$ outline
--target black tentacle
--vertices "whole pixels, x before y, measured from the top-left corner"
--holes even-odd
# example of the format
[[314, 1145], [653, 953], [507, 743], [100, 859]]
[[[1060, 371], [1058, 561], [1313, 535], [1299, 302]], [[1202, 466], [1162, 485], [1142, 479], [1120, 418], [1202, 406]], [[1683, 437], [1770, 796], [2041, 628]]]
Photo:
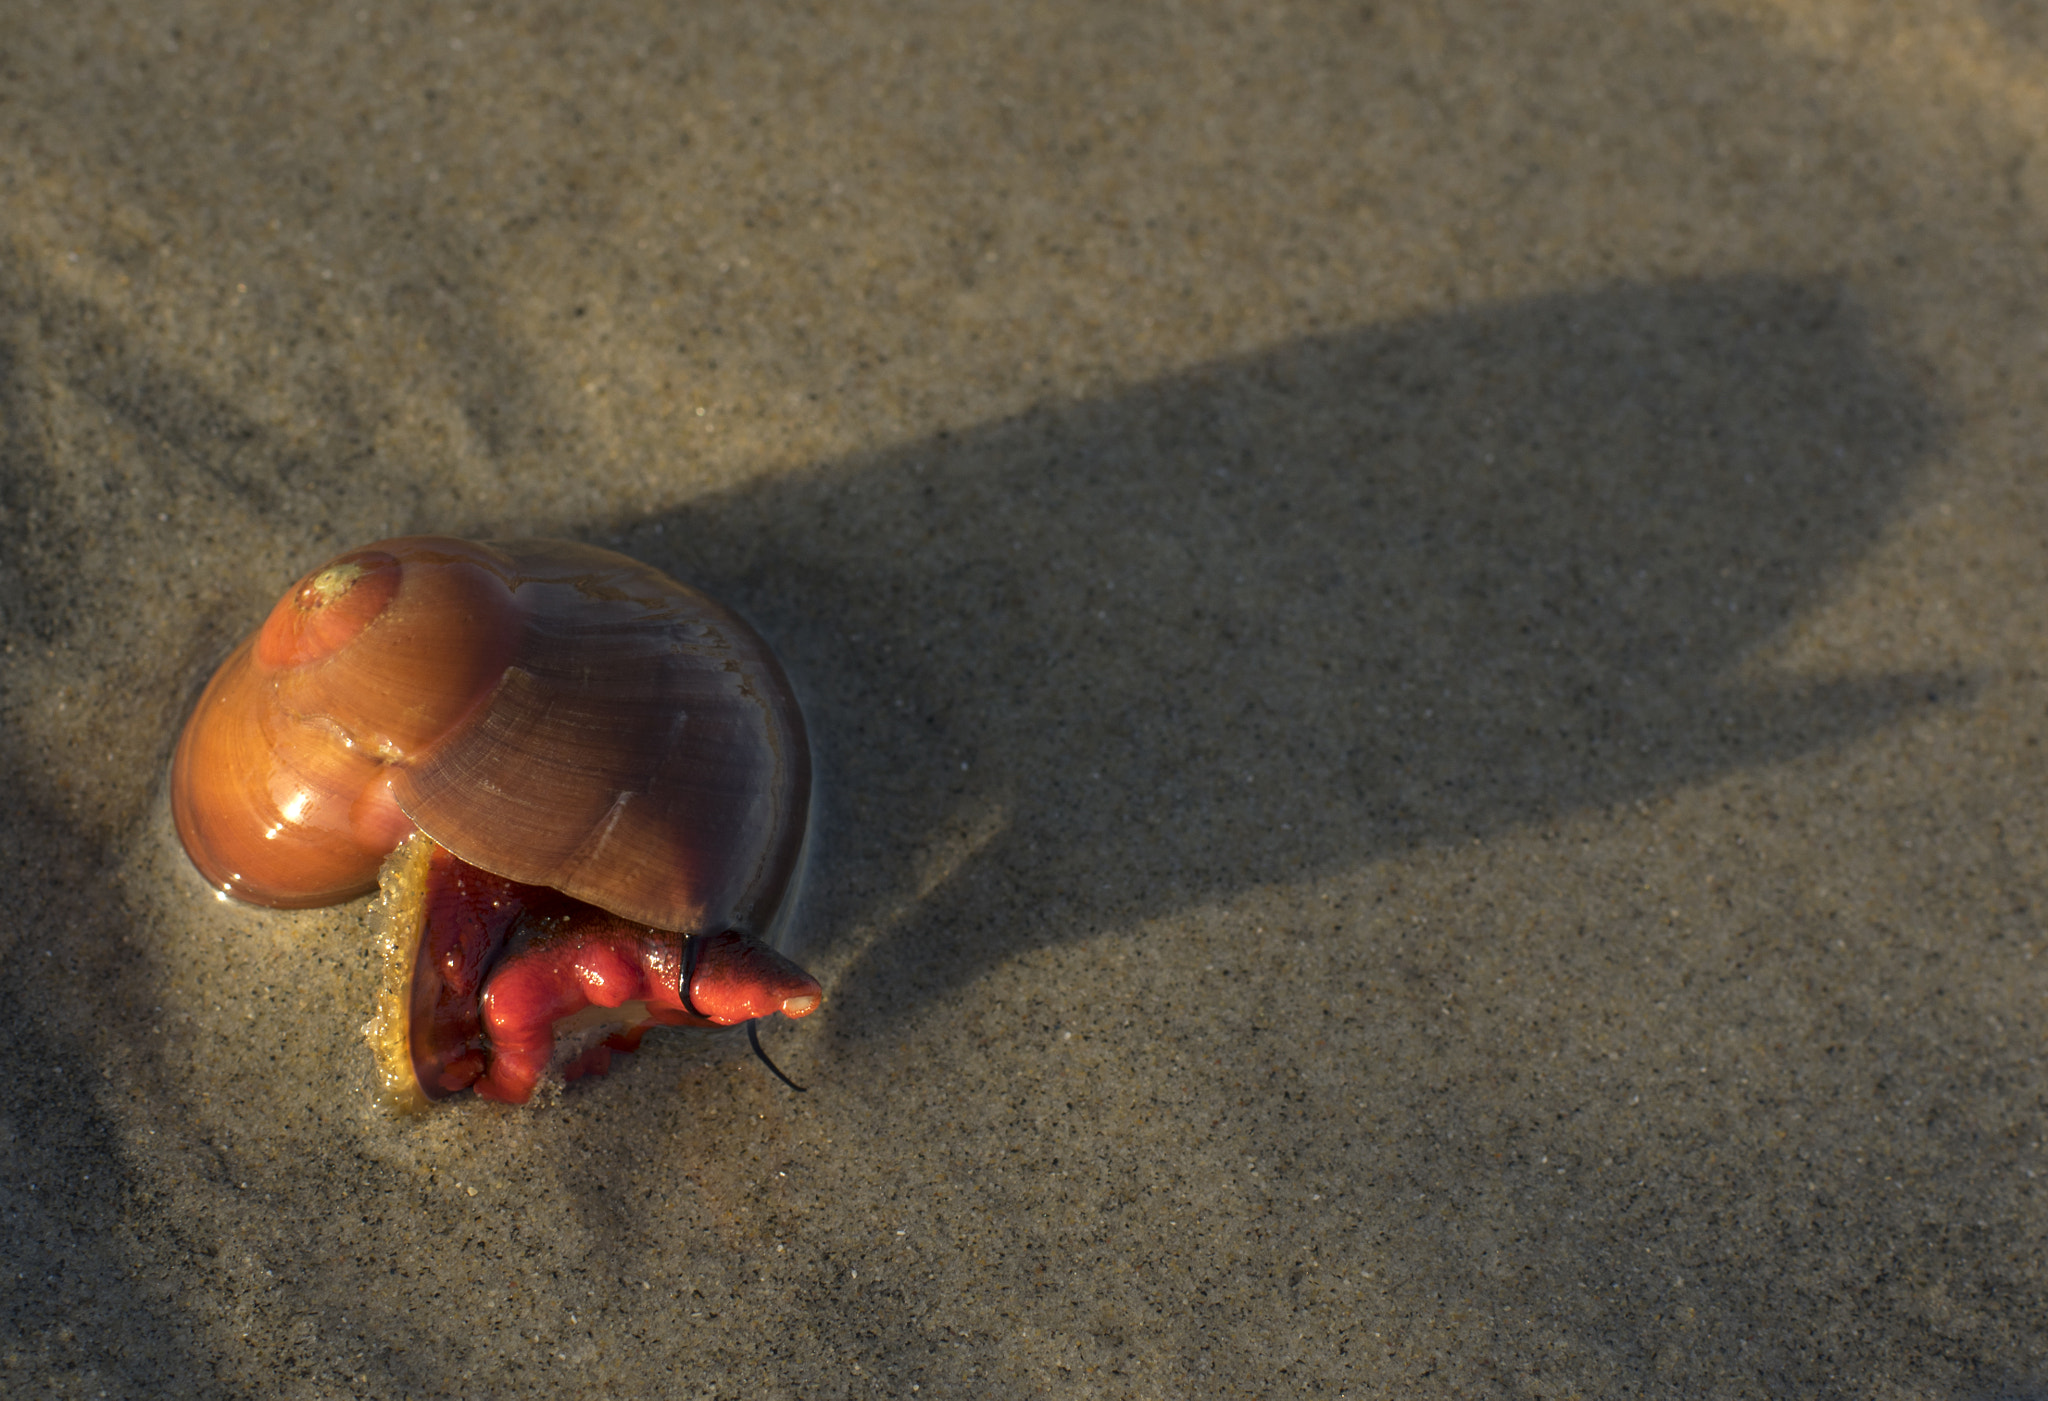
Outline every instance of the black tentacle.
[[776, 1066], [763, 1050], [757, 1033], [758, 1018], [748, 1020], [746, 1024], [748, 1036], [754, 1053], [767, 1068], [786, 1085], [798, 1093], [807, 1092], [806, 1087], [797, 1084]]

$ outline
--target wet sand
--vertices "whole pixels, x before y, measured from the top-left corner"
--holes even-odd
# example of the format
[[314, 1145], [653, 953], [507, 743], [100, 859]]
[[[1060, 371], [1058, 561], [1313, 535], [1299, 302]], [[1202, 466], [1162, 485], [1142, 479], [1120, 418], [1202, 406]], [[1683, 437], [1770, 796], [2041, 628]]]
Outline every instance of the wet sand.
[[[36, 5], [0, 12], [0, 732], [10, 893], [0, 912], [10, 1076], [0, 1101], [0, 1391], [27, 1396], [2008, 1396], [2048, 1388], [2043, 592], [2048, 16], [2016, 0], [1957, 3], [783, 6]], [[787, 1092], [731, 1037], [672, 1035], [523, 1111], [463, 1099], [415, 1121], [380, 1114], [361, 1032], [376, 986], [363, 903], [285, 914], [216, 902], [178, 850], [162, 789], [171, 743], [207, 672], [293, 577], [345, 546], [411, 531], [571, 537], [627, 551], [738, 606], [787, 660], [815, 735], [822, 806], [796, 942], [829, 1001], [763, 1037], [808, 1094]]]

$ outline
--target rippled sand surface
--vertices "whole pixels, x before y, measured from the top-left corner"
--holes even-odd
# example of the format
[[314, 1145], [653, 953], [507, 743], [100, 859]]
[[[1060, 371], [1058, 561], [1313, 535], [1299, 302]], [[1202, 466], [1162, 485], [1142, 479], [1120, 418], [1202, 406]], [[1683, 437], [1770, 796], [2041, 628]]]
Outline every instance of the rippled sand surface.
[[[2048, 1092], [2044, 376], [2048, 361], [2048, 11], [2022, 2], [871, 4], [16, 2], [0, 8], [0, 848], [10, 880], [0, 908], [0, 1392], [54, 1397], [2005, 1396], [2048, 1387]], [[162, 775], [203, 677], [289, 580], [340, 548], [411, 531], [565, 536], [619, 548], [731, 601], [787, 659], [817, 738], [822, 808], [798, 941], [829, 1002], [763, 1038], [809, 1094], [785, 1091], [732, 1038], [675, 1035], [524, 1112], [463, 1100], [414, 1122], [376, 1113], [361, 1027], [377, 987], [363, 904], [281, 915], [214, 901], [170, 834]]]

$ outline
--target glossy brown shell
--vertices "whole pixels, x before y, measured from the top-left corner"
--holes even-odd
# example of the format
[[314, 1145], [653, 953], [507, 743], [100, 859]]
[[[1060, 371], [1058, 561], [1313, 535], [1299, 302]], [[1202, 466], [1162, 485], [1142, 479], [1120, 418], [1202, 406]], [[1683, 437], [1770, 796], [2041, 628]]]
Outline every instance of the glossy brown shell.
[[352, 550], [302, 579], [212, 679], [180, 741], [172, 771], [173, 810], [188, 854], [219, 891], [282, 907], [327, 903], [371, 889], [379, 863], [413, 825], [469, 863], [519, 882], [548, 886], [635, 921], [687, 933], [766, 929], [785, 895], [805, 837], [811, 776], [804, 724], [784, 671], [758, 633], [729, 609], [641, 563], [587, 545], [547, 540], [480, 543], [416, 536]]

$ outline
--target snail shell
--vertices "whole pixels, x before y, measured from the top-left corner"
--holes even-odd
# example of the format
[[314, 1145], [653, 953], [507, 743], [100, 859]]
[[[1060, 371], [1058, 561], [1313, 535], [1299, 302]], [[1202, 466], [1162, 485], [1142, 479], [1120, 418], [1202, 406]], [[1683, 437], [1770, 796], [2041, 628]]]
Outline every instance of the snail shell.
[[283, 908], [332, 903], [373, 889], [380, 863], [415, 827], [465, 862], [512, 881], [551, 888], [635, 922], [688, 935], [729, 930], [766, 933], [792, 881], [806, 828], [812, 774], [803, 720], [785, 673], [762, 638], [731, 610], [647, 566], [602, 549], [549, 539], [482, 543], [425, 535], [381, 542], [343, 554], [298, 582], [210, 681], [175, 751], [170, 792], [179, 835], [197, 868], [222, 895]]

